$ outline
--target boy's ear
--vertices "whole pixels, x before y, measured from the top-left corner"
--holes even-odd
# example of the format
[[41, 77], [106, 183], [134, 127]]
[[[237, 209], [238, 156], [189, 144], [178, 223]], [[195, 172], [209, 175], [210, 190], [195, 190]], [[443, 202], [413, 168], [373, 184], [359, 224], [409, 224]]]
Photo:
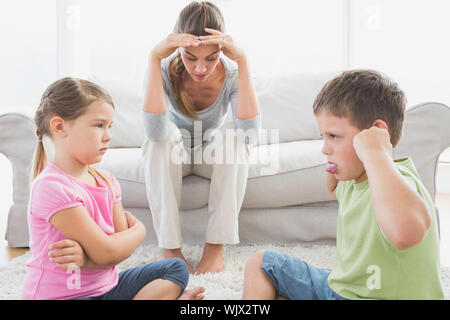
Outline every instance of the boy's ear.
[[61, 138], [65, 138], [67, 135], [67, 122], [62, 118], [58, 116], [54, 116], [56, 117], [51, 118], [50, 123], [50, 129], [52, 133], [53, 136], [57, 136]]
[[378, 127], [376, 128], [384, 129], [388, 130], [388, 126], [385, 121], [381, 120], [382, 119], [378, 119], [374, 121], [372, 125], [373, 126]]

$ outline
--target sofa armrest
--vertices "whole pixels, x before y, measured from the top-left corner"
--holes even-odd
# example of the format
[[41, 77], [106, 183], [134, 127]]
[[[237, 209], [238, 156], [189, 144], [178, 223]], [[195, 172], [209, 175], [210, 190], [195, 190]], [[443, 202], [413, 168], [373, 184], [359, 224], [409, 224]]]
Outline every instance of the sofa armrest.
[[27, 221], [26, 215], [29, 196], [30, 184], [30, 176], [34, 150], [37, 143], [37, 137], [35, 133], [35, 126], [31, 114], [15, 112], [0, 114], [0, 153], [2, 153], [8, 158], [12, 165], [13, 175], [13, 204], [10, 209], [8, 217], [8, 222], [6, 236], [9, 246], [17, 247], [28, 246], [28, 228], [22, 224]]
[[411, 157], [425, 186], [434, 200], [436, 195], [436, 174], [438, 169], [439, 157], [442, 152], [450, 146], [450, 108], [443, 104], [439, 103], [430, 102], [428, 103], [423, 103], [407, 109], [403, 129], [403, 135], [399, 144], [394, 150], [394, 158]]

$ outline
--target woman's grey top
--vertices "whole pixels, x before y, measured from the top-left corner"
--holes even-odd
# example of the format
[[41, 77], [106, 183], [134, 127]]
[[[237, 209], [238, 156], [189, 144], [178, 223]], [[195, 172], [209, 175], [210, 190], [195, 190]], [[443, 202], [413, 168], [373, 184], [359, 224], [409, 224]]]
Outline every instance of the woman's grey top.
[[184, 146], [188, 148], [192, 148], [204, 142], [208, 143], [212, 141], [215, 135], [224, 124], [230, 104], [233, 117], [235, 129], [242, 129], [236, 132], [241, 135], [244, 134], [247, 143], [255, 144], [259, 136], [261, 124], [261, 118], [260, 114], [252, 118], [244, 120], [237, 118], [236, 110], [238, 97], [238, 71], [237, 64], [233, 61], [227, 58], [221, 53], [220, 59], [224, 66], [225, 70], [225, 79], [220, 92], [214, 103], [204, 110], [196, 112], [199, 120], [195, 120], [181, 111], [177, 105], [169, 71], [170, 62], [176, 57], [177, 51], [175, 53], [161, 61], [161, 65], [164, 91], [167, 105], [167, 112], [160, 114], [153, 114], [142, 111], [142, 120], [145, 133], [148, 139], [152, 141], [160, 141], [165, 139], [167, 134], [168, 121], [172, 121], [180, 130], [182, 134]]

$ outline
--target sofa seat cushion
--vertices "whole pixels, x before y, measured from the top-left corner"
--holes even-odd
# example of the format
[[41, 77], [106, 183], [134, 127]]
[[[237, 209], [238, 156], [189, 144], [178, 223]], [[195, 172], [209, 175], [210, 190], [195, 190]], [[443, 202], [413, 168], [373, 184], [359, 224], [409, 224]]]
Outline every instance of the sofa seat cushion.
[[[282, 74], [267, 76], [254, 77], [253, 81], [256, 95], [258, 99], [262, 120], [262, 129], [268, 131], [277, 130], [280, 142], [287, 142], [297, 140], [319, 139], [320, 137], [314, 118], [312, 107], [315, 97], [326, 82], [338, 72], [327, 72], [329, 73], [297, 74]], [[143, 83], [133, 80], [112, 77], [92, 76], [88, 78], [107, 90], [112, 97], [115, 105], [115, 121], [111, 130], [113, 138], [110, 144], [112, 148], [133, 147], [139, 147], [144, 141], [144, 131], [140, 119], [144, 96], [144, 90]], [[259, 139], [258, 145], [268, 144], [267, 139]]]
[[[298, 205], [316, 202], [333, 200], [327, 190], [325, 175], [326, 159], [320, 152], [322, 140], [306, 140], [254, 147], [250, 160], [249, 171], [249, 178], [242, 208], [271, 208]], [[108, 150], [98, 167], [112, 173], [118, 180], [122, 188], [122, 202], [124, 207], [147, 208], [148, 204], [145, 191], [144, 171], [143, 160], [140, 148], [116, 148]], [[209, 194], [209, 180], [195, 175], [189, 175], [183, 179], [182, 196], [180, 207], [183, 210], [192, 210], [207, 206]]]
[[[113, 174], [120, 183], [122, 191], [122, 203], [125, 208], [147, 208], [149, 207], [146, 195], [144, 173], [144, 169], [142, 153], [140, 148], [118, 148], [110, 150], [105, 154], [101, 163], [96, 166]], [[207, 205], [209, 192], [209, 180], [195, 175], [189, 175], [183, 179], [182, 196], [180, 207], [183, 210], [191, 210], [201, 208]]]
[[321, 152], [323, 140], [305, 140], [303, 141], [295, 141], [277, 144], [263, 145], [254, 148], [250, 159], [249, 174], [249, 178], [243, 205], [243, 208], [271, 208], [307, 204], [317, 202], [334, 200], [326, 187], [326, 175], [325, 170], [327, 162], [325, 157]]

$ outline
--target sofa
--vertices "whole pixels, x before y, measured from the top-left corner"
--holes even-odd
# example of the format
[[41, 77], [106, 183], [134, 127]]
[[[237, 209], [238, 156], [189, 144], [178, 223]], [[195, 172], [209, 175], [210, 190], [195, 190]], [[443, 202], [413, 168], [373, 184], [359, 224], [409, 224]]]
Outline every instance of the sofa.
[[[322, 141], [312, 111], [313, 100], [325, 82], [338, 73], [288, 74], [254, 78], [254, 84], [262, 115], [262, 130], [259, 142], [254, 147], [250, 162], [248, 182], [239, 221], [240, 242], [244, 244], [266, 243], [287, 244], [308, 241], [334, 240], [336, 236], [337, 204], [327, 191], [325, 175], [326, 157], [321, 153]], [[112, 130], [113, 139], [103, 161], [95, 166], [113, 173], [121, 185], [123, 206], [143, 221], [147, 229], [145, 243], [157, 243], [146, 195], [141, 148], [144, 138], [140, 115], [143, 98], [142, 83], [116, 78], [90, 77], [109, 91], [115, 103], [115, 118]], [[0, 115], [0, 151], [11, 161], [13, 170], [13, 203], [8, 214], [6, 238], [10, 247], [28, 247], [27, 208], [29, 193], [29, 182], [33, 153], [37, 141], [33, 119], [34, 109], [24, 110], [7, 112]], [[394, 158], [408, 157], [412, 158], [426, 188], [435, 200], [436, 188], [435, 183], [439, 156], [450, 144], [450, 108], [440, 103], [429, 102], [407, 107], [401, 143], [394, 150]], [[194, 175], [189, 175], [183, 179], [180, 213], [184, 243], [203, 244], [208, 218], [207, 206], [210, 180]], [[45, 146], [48, 157], [52, 157], [52, 143], [46, 140]], [[224, 126], [232, 127], [231, 115]]]

